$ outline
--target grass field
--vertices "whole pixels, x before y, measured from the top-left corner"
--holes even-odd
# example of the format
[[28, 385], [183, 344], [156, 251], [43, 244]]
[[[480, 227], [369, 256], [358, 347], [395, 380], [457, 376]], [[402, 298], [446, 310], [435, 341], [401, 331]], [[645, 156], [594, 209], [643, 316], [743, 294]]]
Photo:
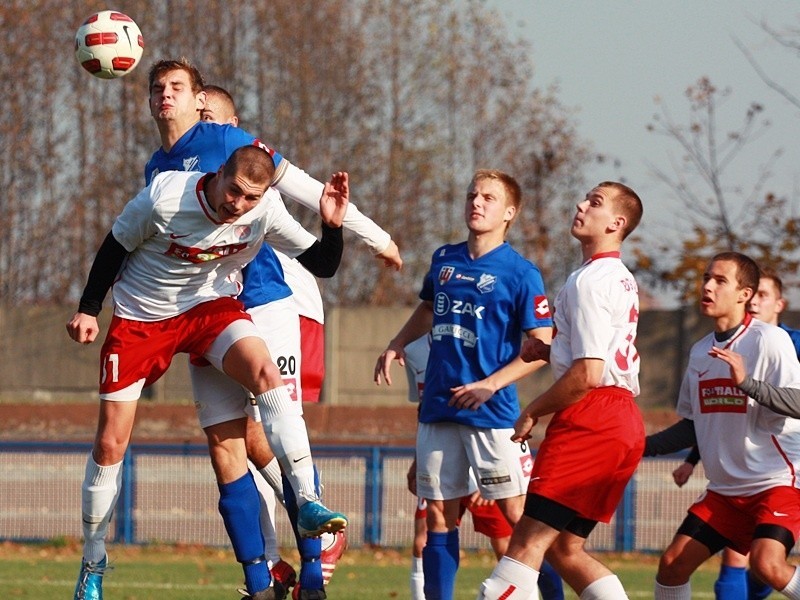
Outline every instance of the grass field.
[[[230, 551], [200, 547], [160, 546], [156, 547], [111, 547], [110, 554], [115, 568], [105, 577], [104, 600], [212, 600], [240, 598], [235, 589], [241, 584], [241, 572]], [[41, 545], [0, 544], [0, 598], [71, 598], [80, 558], [80, 548], [74, 543]], [[375, 549], [350, 549], [341, 560], [328, 590], [328, 597], [332, 599], [360, 600], [397, 599], [409, 598], [409, 552]], [[620, 577], [631, 598], [651, 598], [657, 558], [649, 555], [606, 555], [602, 558]], [[462, 557], [455, 596], [457, 600], [474, 600], [479, 583], [491, 570], [494, 560], [488, 553], [468, 553]], [[713, 586], [718, 562], [714, 559], [694, 576], [693, 583], [693, 598], [713, 598]], [[569, 591], [566, 597], [573, 600], [578, 597]]]

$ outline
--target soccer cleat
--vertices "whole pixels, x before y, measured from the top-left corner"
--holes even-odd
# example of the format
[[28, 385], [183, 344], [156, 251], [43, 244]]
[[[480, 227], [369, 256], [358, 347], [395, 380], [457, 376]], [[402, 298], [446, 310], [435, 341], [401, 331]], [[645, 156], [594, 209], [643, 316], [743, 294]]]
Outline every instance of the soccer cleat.
[[295, 569], [288, 563], [281, 559], [270, 569], [273, 582], [279, 582], [287, 590], [292, 587], [297, 583], [297, 575]]
[[244, 594], [242, 600], [283, 600], [286, 596], [285, 591], [283, 596], [278, 596], [274, 587], [270, 587], [250, 595], [244, 590], [240, 589], [239, 592]]
[[102, 579], [105, 573], [109, 568], [107, 565], [107, 556], [95, 563], [83, 560], [74, 594], [74, 600], [103, 600], [102, 583]]
[[320, 558], [322, 565], [323, 582], [326, 587], [329, 584], [338, 560], [341, 558], [347, 547], [347, 539], [345, 529], [332, 534], [328, 533], [322, 534], [322, 550]]
[[325, 590], [310, 590], [302, 589], [301, 585], [298, 583], [295, 587], [292, 593], [292, 600], [326, 600], [327, 596]]
[[319, 537], [323, 532], [335, 533], [344, 529], [347, 525], [347, 519], [345, 515], [341, 513], [331, 511], [318, 501], [308, 502], [299, 507], [297, 521], [297, 529], [302, 537]]

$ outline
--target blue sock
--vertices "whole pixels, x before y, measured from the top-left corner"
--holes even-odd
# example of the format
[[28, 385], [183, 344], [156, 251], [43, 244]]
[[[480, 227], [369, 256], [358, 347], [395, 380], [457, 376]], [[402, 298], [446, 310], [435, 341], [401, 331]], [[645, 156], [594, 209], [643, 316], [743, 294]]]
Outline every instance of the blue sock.
[[[297, 545], [301, 560], [299, 582], [302, 589], [313, 590], [324, 590], [322, 567], [320, 559], [322, 546], [321, 538], [304, 538], [300, 536], [297, 527], [298, 509], [294, 492], [287, 479], [283, 476], [283, 485], [287, 512], [295, 535]], [[318, 494], [320, 494], [320, 485], [319, 474], [315, 465], [314, 469], [315, 477], [315, 486]]]
[[769, 585], [762, 582], [762, 581], [752, 574], [752, 571], [748, 570], [747, 573], [747, 580], [749, 600], [764, 600], [772, 593], [772, 589]]
[[564, 600], [563, 584], [560, 576], [552, 566], [544, 560], [539, 571], [538, 586], [543, 600]]
[[271, 579], [264, 553], [264, 540], [261, 530], [259, 517], [260, 509], [260, 501], [252, 474], [248, 471], [243, 477], [231, 483], [218, 485], [220, 494], [218, 507], [233, 547], [236, 558], [243, 566], [246, 589], [252, 594], [269, 587]]
[[748, 600], [747, 579], [745, 567], [732, 567], [722, 564], [718, 578], [714, 586], [715, 598], [718, 600]]
[[423, 550], [424, 591], [426, 600], [452, 600], [454, 592], [455, 580], [459, 562], [459, 540], [458, 528], [445, 533], [428, 531], [426, 544]]

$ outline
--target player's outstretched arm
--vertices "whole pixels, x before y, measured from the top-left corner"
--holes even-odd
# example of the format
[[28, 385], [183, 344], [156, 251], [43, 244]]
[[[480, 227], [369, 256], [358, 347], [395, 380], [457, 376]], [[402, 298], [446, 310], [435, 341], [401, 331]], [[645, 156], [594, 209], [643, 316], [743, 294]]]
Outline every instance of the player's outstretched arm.
[[405, 346], [426, 334], [431, 330], [433, 322], [433, 310], [432, 303], [428, 301], [422, 301], [417, 307], [399, 332], [377, 359], [374, 371], [373, 380], [377, 385], [381, 385], [381, 379], [385, 380], [388, 385], [392, 385], [390, 370], [393, 361], [398, 360], [401, 366], [405, 366]]

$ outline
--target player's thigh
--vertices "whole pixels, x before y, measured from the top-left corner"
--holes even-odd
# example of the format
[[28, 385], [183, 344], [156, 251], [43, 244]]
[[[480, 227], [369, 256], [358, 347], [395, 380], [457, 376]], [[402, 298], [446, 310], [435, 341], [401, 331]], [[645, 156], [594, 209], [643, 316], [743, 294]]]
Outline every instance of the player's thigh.
[[[531, 461], [531, 456], [526, 444], [521, 444], [510, 441], [514, 429], [501, 429], [477, 428], [459, 425], [460, 438], [476, 478], [481, 495], [486, 499], [497, 500], [505, 498], [524, 497], [527, 491], [529, 475], [527, 470]], [[517, 521], [521, 513], [521, 509], [517, 517]], [[525, 503], [523, 498], [520, 502]]]
[[454, 423], [422, 423], [418, 425], [416, 450], [417, 464], [417, 492], [419, 496], [431, 500], [458, 499], [469, 494], [469, 460], [462, 444], [458, 425]]
[[687, 535], [678, 532], [660, 558], [657, 576], [657, 580], [661, 585], [672, 586], [682, 585], [687, 582], [696, 569], [712, 555], [708, 546]]
[[279, 370], [281, 378], [288, 389], [291, 397], [302, 402], [302, 385], [301, 381], [302, 357], [299, 316], [290, 297], [252, 308], [248, 311], [255, 324], [266, 343], [273, 361]]
[[277, 368], [272, 361], [265, 342], [255, 325], [249, 320], [239, 320], [231, 324], [219, 334], [204, 356], [208, 361], [254, 393], [259, 393], [283, 384]]
[[247, 416], [248, 407], [250, 403], [247, 391], [241, 385], [213, 366], [198, 366], [189, 363], [189, 371], [196, 411], [200, 425], [203, 429], [216, 424]]

